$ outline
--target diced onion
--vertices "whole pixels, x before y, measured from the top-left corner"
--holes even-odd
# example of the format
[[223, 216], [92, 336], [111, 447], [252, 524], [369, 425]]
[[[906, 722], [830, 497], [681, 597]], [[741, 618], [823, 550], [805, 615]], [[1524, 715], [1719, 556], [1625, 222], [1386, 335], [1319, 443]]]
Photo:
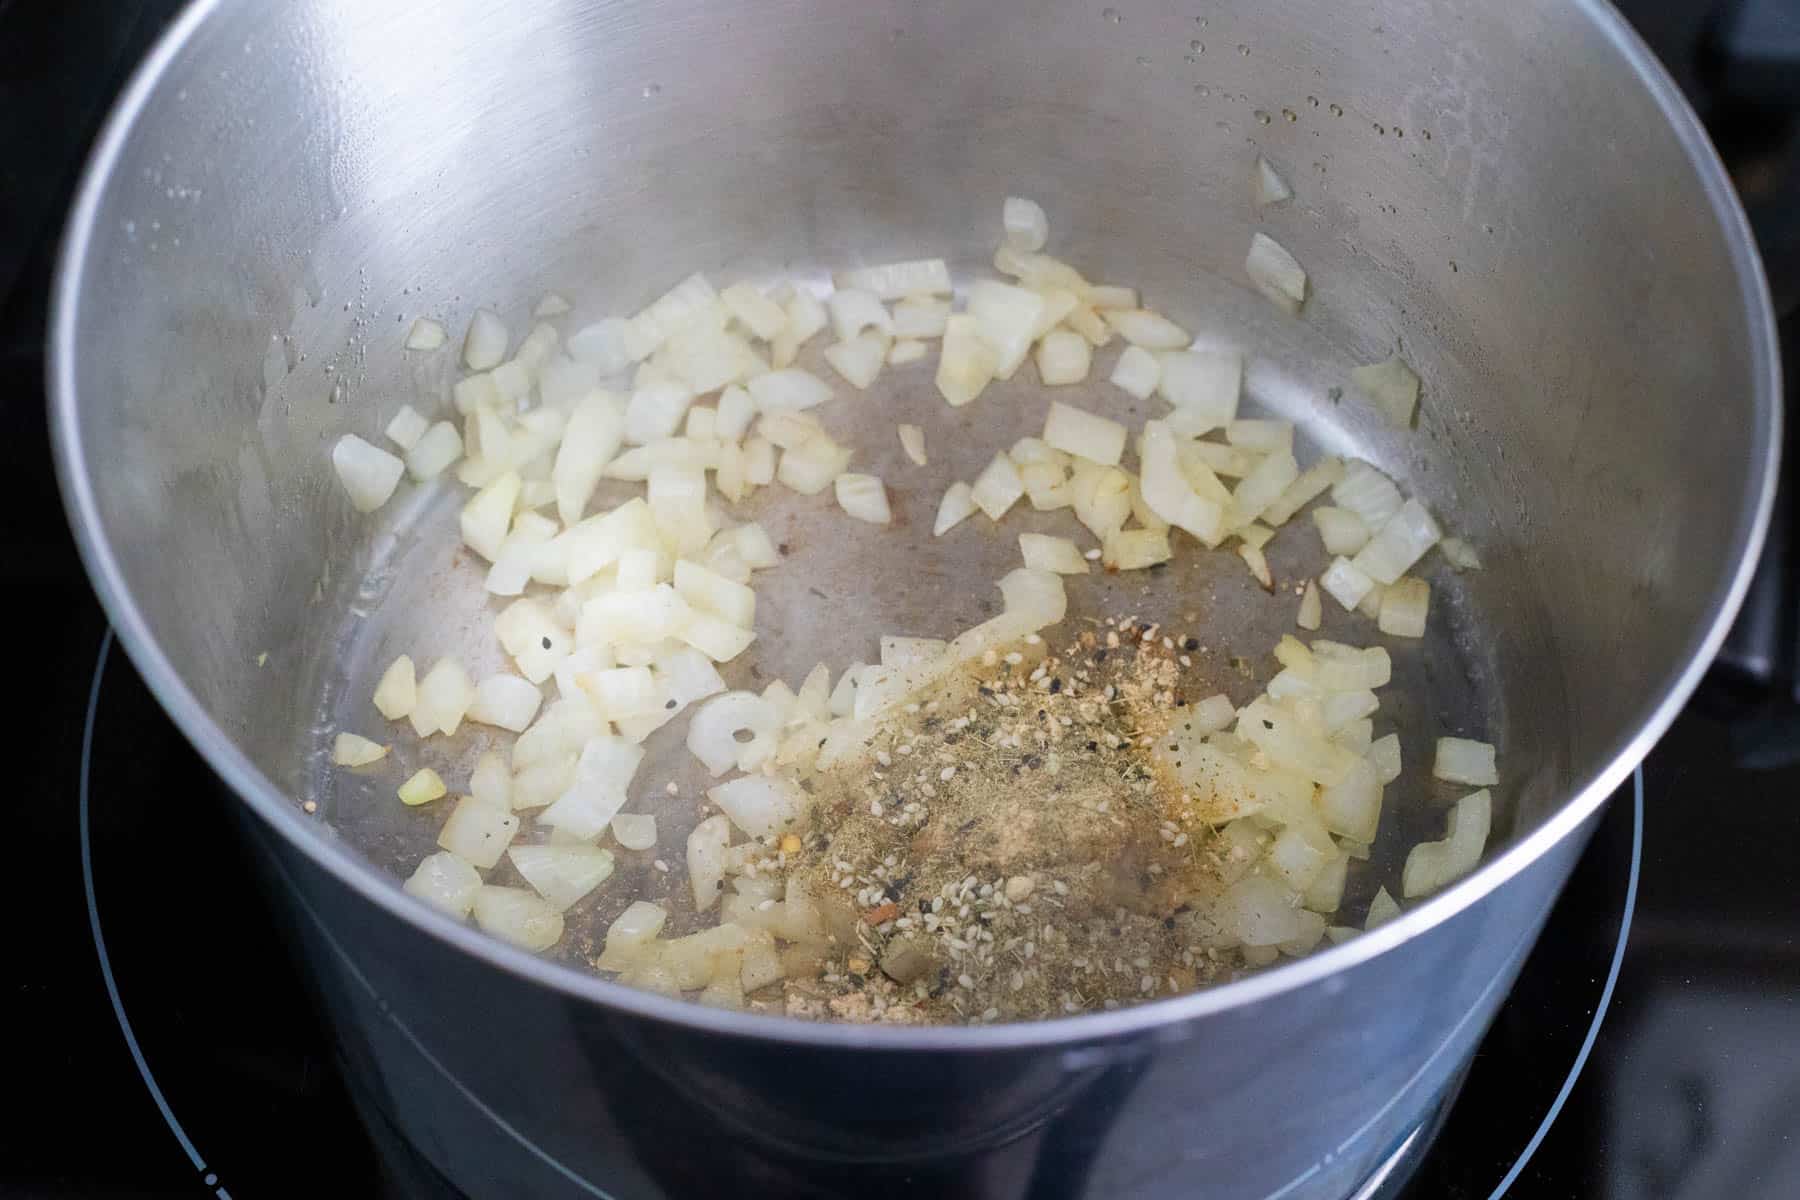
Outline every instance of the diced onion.
[[1135, 288], [1112, 285], [1094, 285], [1087, 290], [1085, 297], [1088, 304], [1098, 310], [1121, 309], [1133, 309], [1138, 307], [1138, 294]]
[[1308, 630], [1317, 630], [1320, 626], [1322, 618], [1322, 607], [1319, 589], [1316, 581], [1308, 580], [1300, 602], [1296, 623], [1298, 627]]
[[685, 384], [669, 380], [654, 380], [634, 390], [627, 404], [624, 419], [623, 438], [625, 442], [636, 445], [646, 445], [672, 436], [679, 428], [695, 395]]
[[1299, 468], [1291, 452], [1284, 451], [1268, 455], [1241, 481], [1232, 496], [1234, 517], [1241, 524], [1255, 520], [1299, 477]]
[[838, 445], [823, 435], [815, 435], [799, 445], [783, 451], [776, 472], [776, 480], [790, 489], [805, 495], [814, 495], [830, 485], [850, 463], [851, 451]]
[[529, 681], [514, 675], [495, 675], [486, 679], [477, 687], [467, 715], [470, 720], [520, 733], [529, 726], [539, 707], [542, 697], [538, 688]]
[[976, 511], [976, 507], [971, 486], [965, 482], [959, 481], [951, 484], [942, 497], [935, 517], [933, 532], [934, 536], [940, 536]]
[[1371, 902], [1365, 924], [1365, 930], [1372, 930], [1401, 915], [1401, 909], [1385, 887], [1380, 887]]
[[615, 868], [614, 856], [609, 850], [591, 845], [550, 843], [512, 846], [507, 853], [521, 877], [553, 908], [560, 912], [569, 909], [611, 876]]
[[1382, 633], [1394, 636], [1417, 638], [1424, 637], [1430, 598], [1429, 584], [1425, 580], [1412, 577], [1403, 577], [1383, 590], [1378, 626]]
[[1402, 892], [1409, 899], [1435, 891], [1471, 871], [1478, 864], [1491, 828], [1492, 804], [1490, 793], [1484, 789], [1468, 795], [1457, 801], [1450, 814], [1446, 839], [1435, 842], [1423, 842], [1411, 849], [1403, 869]]
[[1250, 279], [1265, 296], [1286, 312], [1297, 315], [1306, 299], [1307, 275], [1286, 248], [1260, 232], [1253, 235], [1245, 266]]
[[1397, 779], [1402, 770], [1401, 749], [1398, 734], [1389, 734], [1373, 741], [1365, 755], [1375, 768], [1378, 780], [1384, 785]]
[[1086, 339], [1075, 333], [1056, 329], [1043, 337], [1037, 348], [1036, 361], [1042, 383], [1047, 386], [1062, 386], [1081, 382], [1087, 378], [1091, 360], [1091, 348]]
[[1394, 583], [1435, 545], [1442, 535], [1441, 529], [1426, 508], [1416, 498], [1407, 500], [1393, 516], [1379, 528], [1353, 560], [1355, 566], [1378, 583], [1389, 585]]
[[563, 930], [563, 916], [553, 905], [526, 889], [484, 884], [475, 895], [472, 908], [475, 923], [484, 930], [507, 941], [532, 951], [544, 951], [560, 940]]
[[640, 851], [653, 848], [657, 841], [657, 821], [653, 814], [629, 814], [621, 813], [614, 817], [611, 826], [612, 833], [621, 846], [629, 850]]
[[1293, 193], [1287, 183], [1272, 165], [1265, 159], [1259, 156], [1256, 163], [1255, 182], [1255, 191], [1256, 203], [1260, 208], [1290, 199]]
[[1328, 569], [1319, 579], [1320, 586], [1347, 611], [1355, 609], [1374, 585], [1374, 581], [1353, 565], [1349, 559], [1340, 556], [1335, 558]]
[[1236, 718], [1236, 710], [1229, 697], [1221, 693], [1205, 698], [1192, 706], [1191, 714], [1183, 723], [1184, 730], [1199, 737], [1228, 728]]
[[668, 916], [668, 911], [648, 901], [638, 900], [632, 902], [608, 928], [603, 951], [596, 964], [600, 969], [618, 971], [629, 965], [652, 943], [665, 924]]
[[835, 273], [834, 281], [838, 287], [865, 290], [885, 301], [911, 296], [948, 295], [952, 292], [952, 283], [946, 263], [941, 259], [926, 259], [892, 263], [851, 269]]
[[534, 316], [540, 318], [549, 318], [565, 315], [572, 310], [570, 303], [558, 293], [550, 292], [544, 295], [533, 311]]
[[1114, 530], [1103, 541], [1101, 562], [1107, 567], [1118, 570], [1132, 570], [1145, 569], [1158, 563], [1168, 561], [1173, 555], [1166, 530], [1137, 529], [1133, 530]]
[[417, 694], [414, 663], [409, 656], [400, 655], [385, 670], [373, 694], [373, 703], [386, 719], [399, 720], [409, 716], [416, 704]]
[[446, 330], [440, 322], [429, 318], [421, 317], [415, 320], [410, 328], [404, 343], [406, 350], [427, 351], [435, 350], [443, 346], [447, 339]]
[[1345, 557], [1354, 555], [1368, 543], [1370, 529], [1356, 513], [1348, 509], [1329, 506], [1322, 506], [1313, 510], [1312, 515], [1327, 554]]
[[641, 747], [618, 735], [602, 735], [589, 739], [583, 747], [570, 785], [540, 816], [540, 821], [576, 839], [589, 842], [601, 835], [626, 802], [628, 787], [644, 757]]
[[859, 520], [876, 525], [887, 525], [892, 520], [885, 489], [880, 478], [871, 475], [847, 473], [841, 475], [834, 481], [835, 495], [838, 503], [845, 513]]
[[1193, 340], [1187, 331], [1159, 313], [1145, 309], [1109, 310], [1102, 314], [1107, 324], [1134, 346], [1149, 350], [1176, 350], [1187, 346]]
[[[747, 759], [754, 765], [771, 754], [784, 722], [784, 715], [754, 692], [736, 691], [719, 695], [700, 707], [690, 722], [686, 743], [688, 750], [701, 760], [713, 776], [718, 776]], [[750, 734], [747, 740], [736, 737], [741, 732]]]
[[1008, 196], [1003, 203], [1003, 232], [1005, 244], [1017, 251], [1029, 253], [1040, 251], [1048, 241], [1048, 221], [1044, 209], [1035, 202], [1027, 198]]
[[750, 380], [746, 386], [750, 395], [762, 411], [769, 412], [777, 409], [798, 410], [810, 409], [832, 398], [831, 386], [810, 372], [799, 368], [788, 368], [766, 373]]
[[991, 280], [979, 280], [969, 288], [966, 314], [974, 321], [980, 337], [995, 353], [994, 376], [1008, 380], [1028, 354], [1045, 301], [1041, 295], [1028, 289]]
[[1228, 444], [1264, 454], [1292, 451], [1294, 427], [1291, 422], [1264, 419], [1234, 419], [1224, 428]]
[[1072, 540], [1061, 537], [1029, 533], [1023, 533], [1018, 537], [1024, 565], [1034, 569], [1054, 572], [1060, 574], [1081, 575], [1089, 573], [1089, 565], [1082, 552]]
[[505, 324], [493, 313], [485, 309], [478, 309], [470, 322], [463, 346], [464, 364], [474, 371], [487, 371], [497, 366], [504, 360], [510, 337]]
[[452, 657], [439, 660], [418, 683], [417, 696], [410, 718], [417, 733], [422, 737], [435, 732], [454, 735], [469, 707], [475, 699], [475, 688], [461, 664]]
[[886, 361], [887, 365], [894, 366], [906, 365], [917, 361], [921, 361], [928, 355], [928, 349], [924, 342], [911, 339], [901, 339], [893, 343], [887, 354]]
[[1111, 466], [1118, 464], [1122, 456], [1127, 434], [1125, 425], [1060, 402], [1052, 402], [1045, 421], [1043, 440], [1052, 448], [1102, 465]]
[[824, 353], [827, 363], [841, 376], [859, 390], [866, 390], [876, 379], [886, 361], [890, 340], [889, 334], [871, 329], [827, 348]]
[[1021, 567], [1011, 571], [999, 581], [1005, 612], [1031, 625], [1033, 630], [1060, 622], [1066, 614], [1067, 602], [1063, 582], [1055, 573]]
[[455, 426], [444, 420], [432, 425], [406, 454], [405, 465], [407, 472], [414, 480], [423, 482], [435, 478], [452, 465], [463, 455], [462, 437]]
[[482, 884], [481, 877], [474, 867], [454, 854], [440, 851], [426, 856], [403, 885], [403, 891], [453, 916], [460, 918], [466, 917]]
[[1296, 894], [1277, 880], [1251, 873], [1227, 889], [1215, 906], [1224, 928], [1245, 945], [1250, 947], [1275, 946], [1300, 939], [1309, 934], [1322, 935], [1324, 921], [1318, 915], [1299, 907]]
[[897, 303], [892, 311], [893, 335], [902, 339], [925, 339], [944, 337], [951, 311], [950, 301], [914, 296]]
[[839, 342], [850, 342], [866, 329], [872, 329], [891, 336], [893, 327], [891, 317], [876, 294], [856, 288], [841, 288], [833, 293], [826, 302], [833, 331]]
[[332, 452], [333, 466], [353, 506], [360, 512], [367, 513], [376, 510], [390, 498], [397, 486], [405, 465], [401, 459], [353, 435], [344, 435], [335, 445]]
[[368, 765], [385, 757], [390, 748], [355, 734], [340, 732], [334, 738], [331, 760], [336, 765], [354, 767]]
[[1369, 397], [1393, 426], [1404, 429], [1411, 425], [1419, 396], [1420, 380], [1407, 363], [1396, 355], [1380, 363], [1353, 368], [1350, 374], [1352, 383]]
[[459, 524], [462, 540], [490, 563], [498, 559], [509, 529], [522, 484], [517, 472], [506, 472], [476, 493], [464, 506], [459, 515]]
[[1444, 737], [1437, 740], [1432, 775], [1435, 779], [1474, 786], [1490, 786], [1498, 784], [1495, 747], [1489, 743], [1453, 737]]
[[724, 858], [730, 837], [731, 823], [726, 815], [715, 815], [700, 822], [690, 834], [686, 844], [686, 864], [697, 911], [703, 912], [717, 900], [724, 872]]
[[487, 751], [480, 756], [471, 772], [469, 793], [475, 800], [504, 810], [511, 810], [512, 774], [506, 763], [505, 757], [498, 751]]
[[1273, 526], [1284, 525], [1300, 509], [1323, 493], [1342, 478], [1344, 467], [1342, 460], [1334, 456], [1326, 456], [1301, 473], [1263, 513], [1261, 519]]
[[1476, 551], [1463, 539], [1456, 537], [1444, 537], [1438, 544], [1438, 548], [1454, 570], [1460, 571], [1481, 569], [1482, 564]]
[[581, 329], [567, 339], [566, 348], [569, 355], [577, 361], [593, 365], [601, 376], [611, 376], [627, 370], [642, 355], [634, 355], [631, 351], [628, 334], [630, 323], [624, 318], [610, 317]]
[[471, 797], [465, 797], [459, 800], [439, 832], [436, 844], [481, 869], [488, 869], [496, 865], [519, 829], [519, 818], [511, 812]]
[[754, 623], [756, 600], [754, 591], [748, 587], [734, 582], [696, 563], [685, 559], [677, 562], [674, 569], [674, 587], [690, 607], [713, 615], [741, 628], [750, 628]]
[[924, 466], [928, 461], [926, 453], [924, 432], [918, 425], [902, 424], [898, 428], [898, 435], [904, 452], [915, 465]]
[[430, 422], [409, 405], [402, 405], [384, 430], [386, 436], [404, 451], [411, 449], [430, 426]]
[[720, 299], [730, 313], [758, 338], [765, 341], [773, 340], [787, 325], [787, 314], [782, 306], [764, 295], [753, 286], [745, 282], [739, 282], [724, 289], [720, 294]]
[[1260, 585], [1266, 590], [1273, 590], [1273, 578], [1265, 556], [1260, 548], [1246, 542], [1237, 548], [1238, 555], [1246, 564]]
[[1004, 450], [996, 454], [971, 487], [970, 500], [992, 520], [999, 521], [1024, 494], [1024, 485], [1013, 462]]
[[1184, 411], [1188, 420], [1183, 431], [1194, 437], [1210, 429], [1225, 426], [1236, 417], [1243, 373], [1243, 356], [1236, 351], [1194, 351], [1180, 350], [1162, 354], [1158, 391], [1169, 403]]
[[1161, 363], [1157, 356], [1149, 350], [1134, 344], [1127, 346], [1118, 359], [1110, 376], [1109, 381], [1140, 400], [1148, 398], [1157, 388], [1160, 381]]
[[1364, 843], [1373, 841], [1379, 824], [1382, 802], [1382, 785], [1374, 765], [1366, 758], [1358, 757], [1338, 783], [1320, 789], [1314, 805], [1319, 817], [1331, 832]]
[[1343, 477], [1331, 490], [1335, 505], [1355, 513], [1371, 532], [1380, 528], [1401, 508], [1404, 501], [1398, 489], [1386, 475], [1361, 459], [1350, 459], [1345, 461]]
[[803, 816], [806, 806], [806, 794], [793, 782], [777, 777], [762, 775], [746, 775], [708, 789], [707, 798], [724, 812], [737, 827], [753, 837], [771, 836], [784, 832]]
[[965, 406], [979, 396], [994, 377], [999, 363], [999, 356], [983, 337], [978, 323], [969, 314], [956, 314], [948, 318], [934, 384], [951, 407]]

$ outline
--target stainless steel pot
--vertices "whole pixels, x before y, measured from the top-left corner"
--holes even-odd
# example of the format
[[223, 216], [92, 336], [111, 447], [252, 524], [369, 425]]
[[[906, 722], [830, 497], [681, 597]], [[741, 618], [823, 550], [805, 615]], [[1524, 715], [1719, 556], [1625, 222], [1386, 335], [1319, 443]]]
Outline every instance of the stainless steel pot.
[[[1691, 112], [1616, 14], [1597, 0], [1505, 4], [975, 3], [821, 0], [267, 5], [203, 0], [185, 13], [132, 83], [93, 155], [63, 250], [51, 347], [54, 440], [67, 500], [95, 584], [133, 658], [176, 721], [237, 793], [369, 1108], [473, 1194], [1101, 1195], [1344, 1196], [1372, 1177], [1442, 1100], [1496, 1008], [1604, 802], [1680, 707], [1735, 611], [1770, 508], [1778, 440], [1778, 371], [1765, 286], [1737, 203]], [[1032, 194], [1052, 212], [1059, 252], [1104, 278], [1137, 284], [1178, 320], [1257, 348], [1250, 399], [1394, 470], [1483, 549], [1487, 571], [1440, 581], [1440, 632], [1400, 662], [1413, 731], [1452, 725], [1498, 738], [1510, 778], [1495, 853], [1476, 875], [1373, 934], [1247, 980], [1136, 1009], [983, 1030], [826, 1027], [704, 1009], [620, 988], [578, 967], [524, 955], [412, 903], [394, 883], [433, 829], [322, 766], [319, 729], [362, 719], [372, 669], [404, 643], [427, 654], [475, 637], [473, 590], [444, 579], [455, 498], [423, 488], [371, 523], [350, 515], [326, 463], [339, 433], [376, 431], [399, 400], [441, 402], [447, 375], [396, 352], [403, 321], [493, 304], [519, 319], [545, 287], [627, 311], [689, 269], [767, 277], [929, 252], [979, 266], [1006, 193]], [[776, 514], [801, 550], [769, 603], [761, 666], [785, 675], [823, 655], [849, 662], [868, 627], [943, 633], [969, 623], [1007, 551], [844, 537], [841, 524], [798, 510]], [[918, 410], [954, 475], [1036, 420], [1004, 390], [957, 416], [892, 380], [867, 427]], [[1327, 389], [1399, 343], [1427, 381], [1421, 428], [1399, 436]], [[1268, 228], [1309, 268], [1316, 291], [1299, 322], [1282, 318], [1243, 286], [1239, 264], [1253, 229]], [[1256, 645], [1287, 626], [1232, 576], [1194, 564], [1177, 586], [1212, 588], [1208, 624]], [[1437, 821], [1424, 793], [1403, 793], [1363, 892]], [[1246, 181], [1258, 152], [1286, 171], [1297, 201], [1258, 217]], [[1275, 542], [1278, 571], [1300, 570], [1298, 538]], [[924, 487], [897, 499], [905, 515], [929, 513]]]

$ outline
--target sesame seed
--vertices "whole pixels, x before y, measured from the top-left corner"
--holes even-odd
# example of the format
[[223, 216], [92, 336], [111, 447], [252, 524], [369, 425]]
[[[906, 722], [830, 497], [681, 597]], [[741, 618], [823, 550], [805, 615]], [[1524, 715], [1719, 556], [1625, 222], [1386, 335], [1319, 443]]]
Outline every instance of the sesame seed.
[[653, 861], [652, 867], [656, 870], [663, 873], [667, 873], [670, 868], [664, 860], [658, 859]]

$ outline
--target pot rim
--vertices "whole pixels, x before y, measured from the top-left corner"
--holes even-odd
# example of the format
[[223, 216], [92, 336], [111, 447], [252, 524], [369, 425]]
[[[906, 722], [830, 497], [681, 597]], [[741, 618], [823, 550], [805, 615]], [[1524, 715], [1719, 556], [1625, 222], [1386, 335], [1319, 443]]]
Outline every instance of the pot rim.
[[982, 1052], [1093, 1041], [1135, 1035], [1267, 1001], [1370, 961], [1452, 919], [1518, 875], [1589, 820], [1632, 772], [1677, 715], [1712, 661], [1748, 589], [1772, 512], [1781, 448], [1781, 376], [1775, 322], [1764, 271], [1740, 202], [1702, 126], [1667, 72], [1616, 10], [1604, 0], [1573, 0], [1631, 68], [1672, 127], [1725, 238], [1751, 337], [1754, 414], [1763, 436], [1761, 457], [1748, 465], [1739, 520], [1730, 535], [1736, 565], [1713, 592], [1708, 611], [1688, 640], [1681, 668], [1656, 691], [1636, 723], [1608, 749], [1603, 766], [1580, 784], [1550, 818], [1464, 879], [1374, 931], [1244, 979], [1141, 1005], [1033, 1022], [987, 1026], [871, 1027], [720, 1010], [639, 990], [532, 955], [405, 895], [396, 880], [320, 837], [312, 821], [244, 755], [189, 691], [128, 592], [118, 561], [100, 535], [99, 511], [76, 421], [76, 331], [80, 286], [101, 201], [136, 122], [171, 65], [223, 0], [194, 0], [163, 34], [116, 101], [89, 156], [65, 230], [54, 277], [46, 352], [52, 450], [66, 512], [91, 583], [124, 648], [165, 711], [223, 781], [281, 836], [336, 879], [394, 917], [494, 967], [577, 1000], [701, 1032], [814, 1047], [900, 1051]]

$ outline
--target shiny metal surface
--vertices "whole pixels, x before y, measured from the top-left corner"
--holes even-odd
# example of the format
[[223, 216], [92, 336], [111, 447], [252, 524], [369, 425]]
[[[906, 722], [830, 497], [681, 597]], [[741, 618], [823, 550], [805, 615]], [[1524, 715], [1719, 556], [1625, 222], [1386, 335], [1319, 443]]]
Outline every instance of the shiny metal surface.
[[[261, 6], [214, 0], [192, 7], [132, 85], [98, 149], [69, 228], [51, 348], [56, 451], [83, 553], [125, 645], [170, 712], [262, 821], [358, 971], [377, 978], [407, 955], [540, 1000], [575, 1025], [644, 1024], [684, 1056], [778, 1044], [829, 1075], [845, 1047], [942, 1071], [939, 1055], [1060, 1053], [1074, 1043], [1209, 1067], [1205, 1089], [1137, 1088], [1167, 1136], [1204, 1142], [1211, 1170], [1236, 1159], [1224, 1125], [1282, 1130], [1255, 1171], [1225, 1175], [1250, 1196], [1268, 1170], [1373, 1156], [1372, 1144], [1334, 1142], [1362, 1111], [1410, 1130], [1493, 1009], [1598, 807], [1668, 722], [1722, 636], [1768, 513], [1779, 422], [1776, 362], [1761, 274], [1733, 197], [1690, 113], [1616, 16], [1598, 4], [1383, 5], [1380, 20], [1332, 5], [978, 5], [954, 3], [548, 3], [510, 10], [464, 2]], [[989, 1030], [868, 1030], [805, 1026], [672, 1004], [509, 949], [406, 902], [392, 878], [435, 835], [436, 815], [394, 811], [386, 778], [355, 789], [323, 769], [323, 729], [366, 726], [373, 673], [394, 653], [480, 655], [478, 577], [452, 564], [454, 496], [424, 488], [363, 521], [341, 499], [326, 453], [340, 432], [375, 433], [399, 403], [444, 404], [447, 359], [402, 356], [404, 325], [422, 311], [459, 327], [475, 304], [494, 305], [519, 328], [536, 296], [554, 287], [588, 315], [633, 309], [687, 272], [816, 278], [845, 263], [942, 253], [966, 276], [991, 253], [1001, 197], [1031, 194], [1051, 212], [1055, 251], [1099, 278], [1134, 284], [1178, 321], [1254, 351], [1249, 398], [1303, 423], [1316, 447], [1360, 453], [1395, 473], [1483, 550], [1486, 572], [1440, 579], [1433, 641], [1395, 654], [1408, 763], [1422, 767], [1437, 732], [1484, 732], [1501, 742], [1510, 802], [1497, 856], [1473, 878], [1370, 936], [1246, 981], [1136, 1010]], [[852, 538], [824, 504], [767, 497], [752, 508], [794, 551], [771, 579], [754, 670], [784, 676], [867, 657], [878, 629], [940, 636], [978, 619], [1013, 551], [1010, 538], [923, 536], [938, 490], [1041, 419], [1042, 397], [1021, 381], [951, 413], [915, 367], [824, 414], [891, 483], [902, 526], [890, 536]], [[1131, 576], [1072, 589], [1077, 610], [1195, 618], [1196, 634], [1256, 656], [1292, 621], [1223, 556], [1187, 555], [1145, 596]], [[1399, 344], [1426, 382], [1420, 429], [1398, 436], [1329, 388]], [[1242, 248], [1261, 227], [1296, 253], [1316, 288], [1300, 321], [1283, 319], [1241, 282]], [[1436, 820], [1422, 789], [1400, 792], [1360, 898]], [[533, 1054], [459, 1045], [513, 1123], [551, 1119], [503, 1079]], [[1258, 152], [1282, 168], [1298, 197], [1258, 219], [1247, 181]], [[931, 467], [903, 469], [890, 429], [902, 412], [927, 428]], [[1311, 539], [1298, 529], [1271, 544], [1279, 575], [1317, 569]], [[606, 1107], [607, 1073], [591, 1062], [560, 1100], [577, 1111]], [[443, 1044], [428, 1009], [439, 990], [380, 989]], [[663, 805], [666, 849], [692, 820], [691, 800]], [[1329, 1062], [1336, 1093], [1291, 1115]], [[683, 760], [657, 752], [641, 777], [659, 786]], [[1142, 418], [1102, 385], [1082, 401]], [[1168, 1151], [1146, 1144], [1119, 1151], [1116, 1165]], [[650, 879], [638, 863], [607, 894]]]

